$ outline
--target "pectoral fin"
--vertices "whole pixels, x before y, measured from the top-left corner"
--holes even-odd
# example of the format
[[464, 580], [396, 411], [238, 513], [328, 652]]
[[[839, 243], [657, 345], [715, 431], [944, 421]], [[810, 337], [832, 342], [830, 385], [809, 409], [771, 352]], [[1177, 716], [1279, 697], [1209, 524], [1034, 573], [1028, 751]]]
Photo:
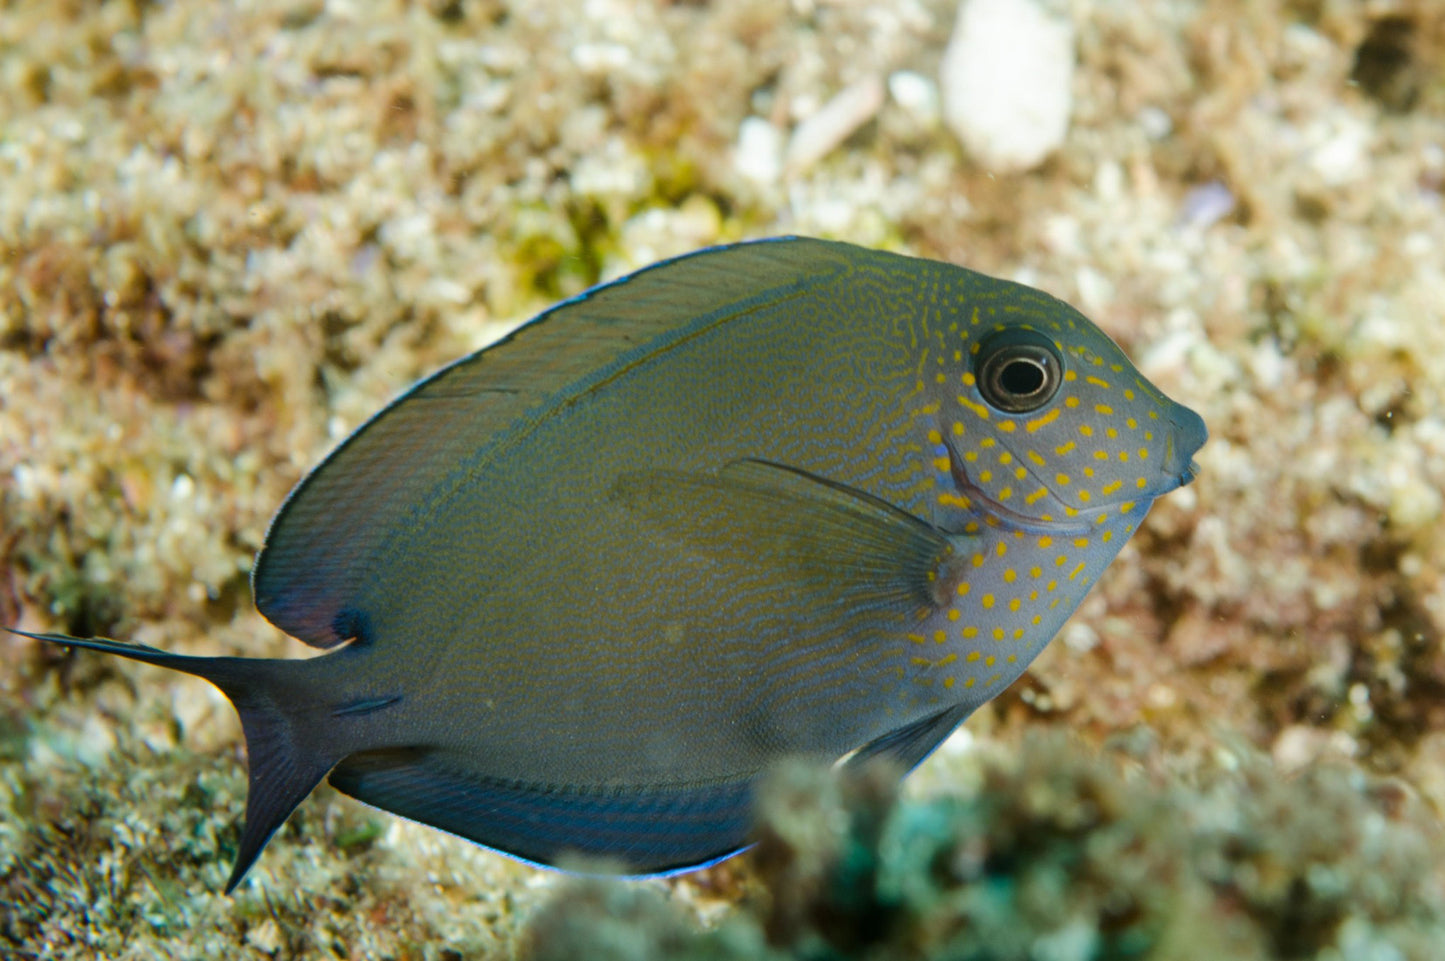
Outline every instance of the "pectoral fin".
[[798, 469], [759, 460], [739, 460], [728, 465], [716, 475], [657, 469], [622, 474], [614, 486], [613, 497], [665, 536], [683, 540], [691, 550], [754, 569], [769, 568], [778, 576], [843, 609], [887, 611], [906, 617], [923, 616], [940, 602], [936, 587], [939, 571], [954, 551], [947, 538], [929, 524], [869, 494]]

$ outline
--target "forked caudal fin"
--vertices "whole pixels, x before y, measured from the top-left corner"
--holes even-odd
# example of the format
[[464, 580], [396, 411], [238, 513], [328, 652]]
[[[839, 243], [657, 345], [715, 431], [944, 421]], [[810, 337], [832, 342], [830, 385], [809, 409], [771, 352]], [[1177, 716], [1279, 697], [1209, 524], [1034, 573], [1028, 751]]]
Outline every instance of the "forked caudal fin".
[[[185, 656], [141, 645], [96, 638], [82, 639], [62, 634], [25, 632], [10, 628], [12, 633], [50, 643], [102, 652], [187, 673], [208, 680], [226, 695], [239, 714], [247, 746], [249, 771], [245, 820], [232, 871], [224, 889], [229, 894], [239, 884], [275, 831], [336, 763], [353, 751], [371, 746], [348, 736], [349, 725], [334, 720], [346, 713], [329, 710], [324, 699], [304, 690], [316, 681], [307, 675], [330, 657], [304, 660]], [[384, 708], [395, 700], [382, 698], [375, 703]]]

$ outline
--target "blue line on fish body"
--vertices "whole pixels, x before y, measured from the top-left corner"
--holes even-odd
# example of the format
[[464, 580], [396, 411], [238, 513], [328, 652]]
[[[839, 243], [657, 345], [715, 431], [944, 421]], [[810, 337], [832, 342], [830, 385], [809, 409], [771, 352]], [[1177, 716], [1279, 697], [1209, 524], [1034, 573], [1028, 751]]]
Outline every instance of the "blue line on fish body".
[[426, 378], [353, 434], [295, 489], [274, 520], [253, 575], [258, 608], [273, 624], [330, 654], [306, 660], [190, 658], [108, 640], [35, 636], [189, 672], [216, 683], [239, 709], [251, 759], [246, 821], [229, 887], [239, 882], [271, 834], [322, 777], [363, 801], [539, 864], [576, 852], [615, 860], [631, 873], [663, 873], [712, 862], [745, 845], [756, 778], [784, 755], [916, 766], [966, 715], [1018, 678], [1138, 526], [1153, 499], [1192, 479], [1204, 423], [1160, 393], [1092, 322], [1047, 294], [949, 265], [817, 240], [787, 238], [715, 248], [657, 265], [563, 303], [501, 341]]

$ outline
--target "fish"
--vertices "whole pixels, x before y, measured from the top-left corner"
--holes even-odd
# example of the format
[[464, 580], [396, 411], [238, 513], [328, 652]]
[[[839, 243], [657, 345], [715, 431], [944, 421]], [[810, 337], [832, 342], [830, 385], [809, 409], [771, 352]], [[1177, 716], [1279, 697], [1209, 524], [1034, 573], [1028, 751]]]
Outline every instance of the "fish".
[[1153, 500], [1195, 478], [1205, 422], [1150, 383], [1097, 325], [1045, 292], [941, 262], [801, 236], [717, 246], [662, 262], [559, 303], [500, 341], [423, 378], [350, 435], [297, 485], [275, 515], [251, 573], [255, 606], [276, 628], [326, 653], [307, 658], [196, 657], [117, 640], [17, 631], [40, 641], [109, 654], [198, 676], [220, 688], [239, 714], [248, 751], [248, 796], [227, 893], [241, 883], [275, 831], [323, 779], [357, 800], [542, 867], [580, 856], [633, 876], [672, 874], [712, 864], [748, 847], [754, 794], [764, 771], [784, 757], [912, 770], [968, 716], [1022, 675], [1143, 520]]

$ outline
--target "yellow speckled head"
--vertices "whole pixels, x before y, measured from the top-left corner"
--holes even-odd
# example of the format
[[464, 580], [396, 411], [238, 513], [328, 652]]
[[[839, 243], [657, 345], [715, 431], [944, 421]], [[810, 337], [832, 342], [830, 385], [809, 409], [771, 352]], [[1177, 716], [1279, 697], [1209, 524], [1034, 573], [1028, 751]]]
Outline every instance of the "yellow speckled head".
[[961, 283], [955, 313], [943, 324], [932, 324], [924, 362], [935, 371], [924, 383], [923, 417], [934, 525], [953, 535], [953, 554], [938, 575], [940, 607], [910, 634], [903, 676], [911, 678], [918, 711], [962, 697], [979, 704], [1014, 681], [1060, 627], [1142, 521], [1153, 499], [1191, 480], [1196, 469], [1190, 459], [1207, 438], [1203, 420], [1150, 385], [1104, 332], [1069, 306], [1040, 291], [959, 271], [949, 275]]
[[1192, 478], [1189, 456], [1203, 441], [1206, 429], [1198, 415], [1167, 398], [1145, 379], [1122, 352], [1098, 327], [1064, 304], [1033, 290], [1018, 302], [976, 310], [959, 338], [966, 355], [955, 384], [937, 385], [941, 419], [942, 454], [960, 497], [997, 506], [1000, 514], [1050, 525], [1157, 495]]

